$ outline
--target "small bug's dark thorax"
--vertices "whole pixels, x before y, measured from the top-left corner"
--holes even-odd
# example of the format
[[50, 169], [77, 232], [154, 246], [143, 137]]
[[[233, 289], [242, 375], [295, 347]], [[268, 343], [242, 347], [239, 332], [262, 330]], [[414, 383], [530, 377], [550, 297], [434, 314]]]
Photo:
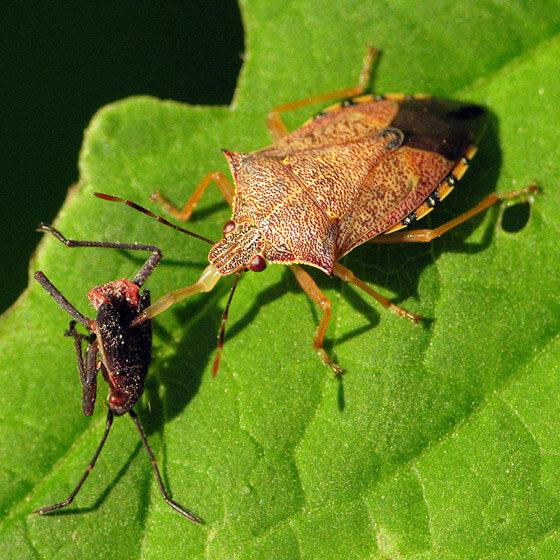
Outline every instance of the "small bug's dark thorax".
[[403, 145], [416, 149], [437, 153], [449, 160], [456, 161], [462, 156], [470, 145], [476, 144], [484, 128], [487, 114], [481, 106], [433, 98], [425, 99], [417, 99], [413, 98], [402, 101], [398, 112], [392, 121], [391, 126], [400, 129], [404, 134], [404, 140]]

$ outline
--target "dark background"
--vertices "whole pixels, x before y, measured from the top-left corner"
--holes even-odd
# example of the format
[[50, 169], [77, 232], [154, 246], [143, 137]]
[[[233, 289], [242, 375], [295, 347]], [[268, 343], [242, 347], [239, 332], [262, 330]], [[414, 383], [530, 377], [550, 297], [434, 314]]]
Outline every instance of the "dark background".
[[108, 103], [131, 95], [147, 94], [194, 104], [230, 104], [240, 67], [243, 50], [243, 31], [237, 4], [234, 0], [192, 1], [162, 3], [136, 1], [107, 5], [102, 3], [74, 2], [69, 7], [47, 2], [33, 6], [12, 2], [3, 6], [0, 33], [1, 80], [0, 119], [2, 129], [0, 162], [2, 201], [0, 212], [2, 239], [0, 246], [1, 270], [0, 313], [10, 306], [27, 285], [29, 259], [41, 236], [33, 230], [40, 221], [52, 222], [70, 186], [78, 180], [77, 162], [84, 129], [97, 109]]

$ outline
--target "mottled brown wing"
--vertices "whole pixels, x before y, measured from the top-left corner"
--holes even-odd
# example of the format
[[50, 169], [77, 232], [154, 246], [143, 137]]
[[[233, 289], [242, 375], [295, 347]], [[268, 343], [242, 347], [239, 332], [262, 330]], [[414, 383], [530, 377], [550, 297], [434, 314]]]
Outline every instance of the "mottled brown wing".
[[353, 142], [366, 137], [371, 136], [388, 127], [399, 111], [399, 103], [395, 101], [384, 100], [367, 103], [357, 103], [331, 112], [329, 107], [326, 112], [320, 114], [280, 140], [256, 153], [273, 157], [281, 157], [298, 152], [311, 149], [324, 148], [330, 146], [339, 146], [347, 142]]
[[[474, 153], [473, 148], [484, 129], [486, 121], [486, 111], [478, 105], [422, 96], [400, 99], [399, 108], [390, 125], [400, 130], [405, 137], [402, 146], [372, 167], [357, 196], [339, 224], [340, 231], [337, 240], [337, 260], [358, 245], [390, 230], [398, 229], [405, 218], [417, 210], [454, 169], [459, 160], [469, 153]], [[457, 178], [453, 176], [441, 193], [441, 199], [449, 193]], [[431, 210], [433, 205], [423, 207], [420, 217]]]
[[237, 222], [252, 222], [262, 231], [266, 241], [266, 257], [271, 262], [309, 264], [331, 274], [335, 261], [356, 246], [395, 227], [423, 203], [445, 178], [468, 148], [474, 144], [482, 129], [485, 113], [479, 106], [419, 96], [410, 98], [401, 95], [379, 100], [366, 95], [348, 106], [336, 105], [326, 109], [321, 115], [267, 148], [250, 154], [226, 152], [236, 186], [233, 219]]
[[319, 148], [304, 150], [292, 153], [281, 159], [281, 163], [298, 181], [302, 189], [311, 195], [321, 209], [332, 219], [335, 224], [339, 223], [352, 207], [371, 171], [389, 154], [401, 145], [404, 139], [402, 132], [393, 128], [385, 128], [380, 131], [357, 140], [344, 142]]
[[357, 246], [385, 232], [421, 205], [453, 167], [455, 163], [436, 153], [403, 146], [373, 165], [359, 189], [359, 194], [355, 197], [339, 223], [339, 233], [337, 237], [337, 260]]

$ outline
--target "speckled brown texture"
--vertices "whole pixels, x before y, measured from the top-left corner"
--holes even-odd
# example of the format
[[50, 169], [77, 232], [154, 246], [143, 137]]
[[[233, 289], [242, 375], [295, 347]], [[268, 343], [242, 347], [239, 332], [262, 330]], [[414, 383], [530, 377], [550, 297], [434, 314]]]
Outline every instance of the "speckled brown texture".
[[249, 154], [225, 152], [236, 186], [232, 220], [250, 231], [251, 246], [240, 247], [243, 243], [238, 230], [225, 236], [211, 251], [210, 259], [222, 273], [228, 273], [249, 263], [255, 254], [261, 254], [270, 262], [289, 264], [298, 263], [308, 264], [331, 274], [335, 261], [360, 244], [395, 227], [408, 215], [418, 208], [455, 167], [457, 160], [477, 138], [485, 111], [478, 106], [434, 99], [428, 97], [376, 100], [366, 96], [346, 107], [333, 107], [267, 148]]

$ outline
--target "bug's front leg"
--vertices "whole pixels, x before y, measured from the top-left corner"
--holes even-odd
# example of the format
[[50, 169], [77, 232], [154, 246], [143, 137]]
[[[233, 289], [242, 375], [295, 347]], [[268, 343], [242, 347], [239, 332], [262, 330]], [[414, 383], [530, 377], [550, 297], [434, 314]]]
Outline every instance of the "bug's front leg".
[[159, 202], [165, 211], [182, 221], [187, 221], [190, 217], [194, 208], [208, 186], [213, 182], [217, 185], [227, 203], [232, 207], [234, 195], [234, 188], [222, 172], [211, 171], [205, 176], [199, 184], [182, 209], [178, 209], [168, 201], [157, 191], [152, 194], [151, 198]]
[[310, 275], [302, 268], [298, 265], [290, 265], [290, 268], [294, 274], [298, 282], [307, 295], [322, 309], [323, 315], [319, 324], [315, 335], [313, 339], [313, 346], [317, 351], [323, 362], [330, 367], [336, 376], [343, 373], [345, 370], [333, 362], [323, 347], [325, 333], [331, 316], [331, 302], [319, 288]]
[[[77, 357], [78, 368], [82, 387], [82, 407], [84, 415], [89, 416], [93, 414], [96, 397], [98, 368], [97, 367], [97, 359], [98, 345], [94, 335], [87, 336], [77, 332], [75, 328], [76, 322], [71, 320], [69, 328], [64, 335], [74, 338]], [[86, 349], [86, 359], [84, 364], [82, 342], [84, 340], [88, 341], [88, 345]]]
[[155, 457], [151, 448], [141, 424], [136, 414], [133, 410], [127, 411], [135, 423], [140, 435], [143, 444], [150, 458], [161, 493], [164, 501], [174, 509], [193, 522], [201, 524], [203, 523], [201, 519], [178, 504], [170, 499], [167, 491], [164, 485]]

